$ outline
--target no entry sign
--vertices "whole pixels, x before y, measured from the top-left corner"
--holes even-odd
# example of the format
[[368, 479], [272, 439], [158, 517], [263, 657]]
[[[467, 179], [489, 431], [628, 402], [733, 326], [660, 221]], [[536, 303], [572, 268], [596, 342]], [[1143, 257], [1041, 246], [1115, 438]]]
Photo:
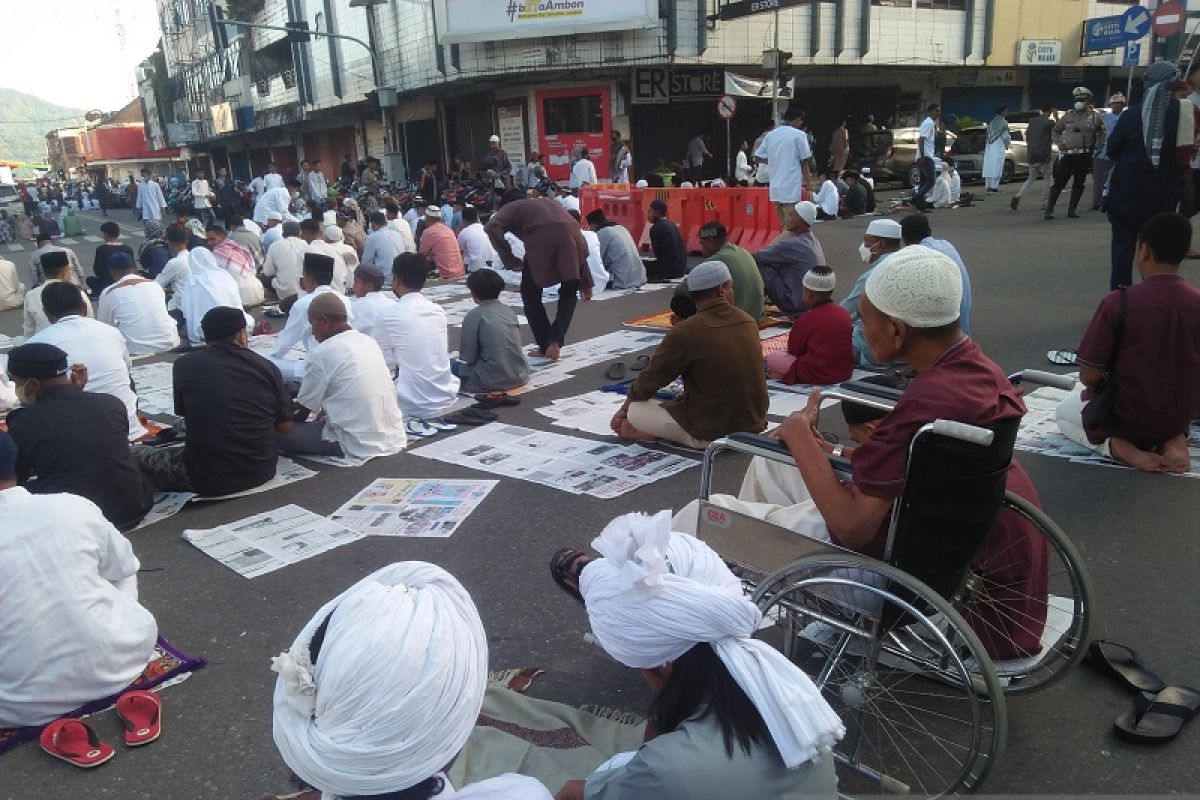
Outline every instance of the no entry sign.
[[737, 106], [737, 101], [735, 97], [731, 95], [724, 95], [719, 100], [717, 106], [718, 113], [721, 118], [727, 120], [731, 119], [736, 114]]
[[1173, 36], [1183, 29], [1186, 19], [1186, 11], [1182, 3], [1175, 0], [1169, 0], [1158, 6], [1153, 15], [1152, 29], [1155, 36], [1162, 38]]

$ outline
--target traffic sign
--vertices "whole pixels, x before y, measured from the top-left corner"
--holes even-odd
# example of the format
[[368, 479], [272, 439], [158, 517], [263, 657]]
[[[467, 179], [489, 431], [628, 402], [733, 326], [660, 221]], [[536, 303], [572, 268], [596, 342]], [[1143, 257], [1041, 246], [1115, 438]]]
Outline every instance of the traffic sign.
[[1183, 5], [1175, 0], [1168, 0], [1157, 7], [1153, 15], [1153, 32], [1156, 37], [1165, 38], [1173, 36], [1183, 29], [1186, 19], [1186, 11]]
[[1129, 8], [1122, 16], [1122, 31], [1126, 36], [1126, 41], [1134, 41], [1142, 38], [1150, 31], [1152, 20], [1150, 11], [1143, 6], [1137, 5]]
[[718, 115], [723, 119], [728, 120], [732, 118], [736, 114], [737, 106], [737, 101], [735, 97], [731, 95], [724, 95], [719, 100], [717, 106]]
[[1140, 61], [1141, 49], [1141, 44], [1137, 42], [1129, 42], [1125, 44], [1122, 66], [1127, 67], [1137, 67]]

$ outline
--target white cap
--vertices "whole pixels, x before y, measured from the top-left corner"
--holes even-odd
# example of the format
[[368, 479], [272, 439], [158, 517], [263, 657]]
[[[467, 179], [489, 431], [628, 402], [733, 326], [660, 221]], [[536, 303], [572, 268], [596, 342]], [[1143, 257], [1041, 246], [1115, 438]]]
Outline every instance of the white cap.
[[684, 189], [689, 189], [694, 188], [694, 184], [690, 181], [682, 181], [679, 188]]
[[836, 286], [836, 277], [832, 270], [826, 266], [817, 266], [808, 270], [805, 274], [802, 280], [802, 285], [811, 291], [816, 292], [832, 292]]
[[690, 292], [701, 291], [718, 287], [732, 280], [728, 267], [722, 261], [708, 261], [700, 263], [689, 272], [686, 279], [687, 287]]
[[429, 217], [438, 217], [440, 218], [442, 214], [440, 206], [434, 205], [429, 205], [426, 210], [425, 215]]
[[872, 172], [871, 171], [869, 167], [862, 167], [861, 171], [859, 172], [864, 175], [868, 175]]
[[493, 142], [498, 143], [501, 141], [500, 137], [494, 134], [489, 137], [489, 142]]
[[885, 315], [917, 328], [934, 328], [949, 324], [959, 319], [963, 288], [961, 274], [957, 265], [948, 257], [925, 246], [913, 245], [890, 255], [878, 263], [872, 270], [865, 285], [865, 294], [872, 305]]
[[800, 201], [794, 205], [795, 210], [802, 220], [810, 225], [814, 224], [817, 219], [817, 208], [815, 204], [810, 201]]
[[636, 188], [648, 188], [649, 185], [647, 180], [641, 179], [636, 182]]
[[272, 211], [267, 213], [266, 217], [266, 221], [282, 221], [283, 219], [282, 214], [279, 212]]
[[900, 223], [892, 219], [877, 219], [870, 222], [864, 234], [881, 238], [902, 240], [902, 229]]

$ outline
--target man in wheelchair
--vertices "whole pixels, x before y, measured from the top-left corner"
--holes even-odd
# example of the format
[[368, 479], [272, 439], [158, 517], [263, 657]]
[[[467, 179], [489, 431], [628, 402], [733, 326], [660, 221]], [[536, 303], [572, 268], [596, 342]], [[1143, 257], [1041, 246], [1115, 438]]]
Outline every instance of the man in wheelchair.
[[[805, 535], [881, 559], [894, 502], [903, 493], [912, 439], [922, 426], [939, 418], [987, 428], [1019, 420], [1026, 411], [1018, 391], [976, 343], [961, 333], [958, 321], [962, 290], [961, 275], [952, 260], [928, 248], [914, 245], [891, 256], [872, 272], [859, 303], [866, 338], [876, 363], [907, 362], [917, 373], [891, 411], [868, 423], [870, 436], [856, 447], [833, 446], [818, 431], [820, 397], [814, 393], [806, 409], [791, 416], [772, 434], [788, 447], [796, 466], [754, 458], [737, 497], [713, 494], [709, 502]], [[965, 615], [992, 658], [1020, 658], [1038, 653], [1045, 616], [1047, 544], [1023, 517], [1002, 511], [974, 563], [987, 563], [991, 584], [1011, 588], [1011, 596], [1000, 600], [1026, 608], [982, 608]], [[1007, 489], [1036, 505], [1038, 497], [1027, 475], [1015, 460], [1007, 471]], [[698, 503], [691, 503], [675, 516], [674, 530], [696, 531]], [[829, 455], [849, 458], [853, 474], [846, 483], [829, 461]]]

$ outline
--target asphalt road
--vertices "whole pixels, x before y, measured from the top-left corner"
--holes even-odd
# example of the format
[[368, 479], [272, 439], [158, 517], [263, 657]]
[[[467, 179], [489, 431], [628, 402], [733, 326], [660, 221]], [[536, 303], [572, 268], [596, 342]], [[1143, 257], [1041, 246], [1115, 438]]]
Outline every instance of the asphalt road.
[[[253, 580], [244, 579], [180, 539], [184, 528], [209, 528], [292, 502], [326, 515], [376, 477], [492, 477], [463, 468], [403, 453], [353, 470], [319, 466], [321, 475], [260, 496], [188, 507], [177, 516], [130, 536], [145, 571], [140, 576], [142, 602], [155, 613], [162, 633], [186, 651], [209, 659], [209, 667], [164, 693], [164, 731], [160, 742], [134, 752], [119, 746], [117, 759], [96, 772], [85, 772], [51, 759], [30, 743], [0, 758], [0, 797], [249, 798], [290, 789], [290, 776], [271, 742], [272, 657], [285, 648], [318, 607], [368, 572], [395, 560], [430, 559], [454, 573], [473, 594], [489, 634], [493, 669], [539, 665], [547, 671], [530, 693], [576, 705], [594, 702], [642, 712], [648, 699], [638, 676], [615, 665], [582, 640], [587, 620], [552, 584], [545, 563], [559, 546], [584, 546], [614, 515], [679, 507], [696, 496], [698, 468], [606, 502], [505, 479], [453, 538], [402, 540], [369, 538]], [[1145, 475], [1020, 453], [1047, 510], [1077, 543], [1096, 585], [1093, 634], [1132, 644], [1171, 685], [1200, 685], [1195, 587], [1198, 548], [1192, 519], [1198, 485], [1189, 479]], [[974, 209], [938, 212], [931, 219], [936, 235], [951, 239], [964, 255], [974, 283], [973, 335], [1004, 370], [1046, 366], [1045, 351], [1075, 345], [1108, 283], [1109, 229], [1099, 213], [1045, 223], [1033, 202], [1015, 216], [1007, 207], [1012, 185]], [[1198, 731], [1194, 724], [1172, 745], [1135, 746], [1113, 737], [1112, 720], [1131, 706], [1128, 694], [1083, 666], [1041, 694], [1009, 699], [1008, 753], [986, 787], [988, 793], [1145, 795], [1195, 791]], [[665, 292], [581, 305], [570, 336], [577, 341], [618, 329], [622, 319], [663, 309]], [[563, 383], [525, 395], [522, 406], [502, 411], [503, 421], [561, 433], [533, 409], [556, 399], [601, 386], [606, 364], [597, 364]], [[816, 229], [844, 294], [863, 266], [855, 253], [867, 220], [820, 223]], [[110, 714], [92, 721], [103, 737], [119, 742], [119, 722]], [[19, 311], [0, 312], [0, 333], [19, 334]], [[83, 241], [74, 247], [87, 267], [95, 244]], [[735, 489], [735, 470], [727, 470], [722, 486]], [[25, 262], [31, 246], [7, 256]], [[87, 221], [87, 233], [96, 235], [99, 221]], [[1196, 281], [1195, 261], [1184, 269]]]

